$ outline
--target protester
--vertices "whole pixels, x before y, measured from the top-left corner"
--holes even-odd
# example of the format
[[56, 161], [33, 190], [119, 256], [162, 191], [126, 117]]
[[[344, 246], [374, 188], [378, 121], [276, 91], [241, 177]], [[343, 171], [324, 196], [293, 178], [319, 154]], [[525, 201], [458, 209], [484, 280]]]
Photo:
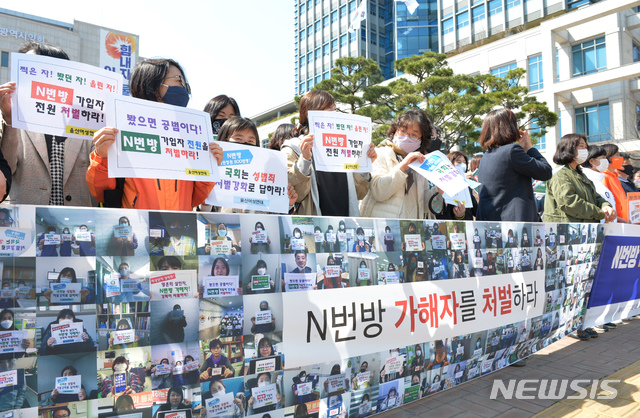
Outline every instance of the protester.
[[604, 144], [601, 146], [604, 150], [608, 163], [607, 171], [604, 172], [605, 175], [603, 181], [604, 185], [612, 192], [616, 203], [615, 208], [619, 222], [629, 222], [629, 214], [628, 203], [626, 193], [623, 188], [618, 175], [618, 169], [622, 169], [622, 162], [623, 158], [620, 155], [618, 146], [614, 144]]
[[267, 148], [279, 151], [281, 148], [284, 141], [295, 137], [297, 133], [295, 126], [296, 125], [285, 123], [278, 126], [272, 135], [269, 143], [267, 146]]
[[618, 170], [619, 179], [623, 188], [626, 193], [634, 193], [640, 191], [633, 182], [632, 177], [634, 172], [634, 168], [630, 161], [630, 157], [628, 153], [619, 153], [623, 158], [622, 170]]
[[[468, 191], [472, 207], [466, 208], [464, 202], [460, 202], [456, 205], [448, 203], [443, 204], [440, 212], [436, 212], [436, 205], [432, 204], [429, 205], [429, 209], [434, 213], [437, 219], [458, 220], [473, 220], [477, 212], [477, 201], [474, 195], [474, 191], [469, 186]], [[447, 156], [456, 169], [461, 175], [465, 176], [467, 172], [468, 158], [465, 154], [459, 151], [455, 151], [448, 154]], [[445, 192], [439, 188], [437, 190], [441, 194]]]
[[180, 305], [176, 304], [171, 312], [168, 313], [165, 319], [163, 331], [165, 338], [168, 343], [180, 343], [184, 342], [185, 334], [184, 328], [187, 326], [186, 317]]
[[59, 311], [56, 320], [50, 323], [46, 328], [42, 335], [42, 342], [38, 351], [38, 355], [63, 354], [96, 351], [96, 348], [92, 339], [89, 335], [84, 327], [81, 336], [82, 342], [58, 344], [56, 346], [56, 340], [52, 335], [52, 325], [66, 324], [76, 322], [83, 322], [80, 320], [76, 319], [75, 314], [72, 310], [67, 308]]
[[[108, 350], [129, 348], [138, 347], [138, 342], [140, 338], [136, 333], [135, 335], [133, 343], [114, 344], [114, 339], [111, 333], [107, 335], [108, 345]], [[116, 331], [128, 330], [132, 330], [131, 325], [126, 318], [121, 318], [118, 322], [116, 326]]]
[[[135, 249], [138, 248], [138, 240], [136, 234], [131, 230], [131, 235], [126, 237], [116, 237], [113, 234], [110, 239], [111, 243], [111, 248], [114, 255], [121, 256], [135, 256]], [[127, 216], [123, 216], [119, 218], [118, 225], [122, 227], [127, 226], [131, 227], [130, 221]]]
[[[602, 147], [595, 145], [590, 145], [587, 160], [582, 165], [582, 172], [594, 185], [596, 192], [611, 205], [612, 209], [616, 207], [615, 199], [613, 193], [604, 185], [603, 181], [605, 177], [604, 173], [608, 170], [609, 163], [606, 157], [606, 152]], [[617, 223], [617, 219], [613, 221]], [[601, 222], [605, 221], [603, 218]]]
[[[94, 233], [90, 231], [89, 237], [90, 235], [90, 240], [79, 240], [77, 234], [75, 238], [75, 242], [78, 247], [78, 251], [79, 255], [84, 257], [87, 256], [96, 256], [96, 238]], [[85, 233], [89, 232], [87, 225], [81, 225], [78, 232]]]
[[569, 134], [562, 137], [557, 146], [553, 159], [554, 163], [564, 166], [547, 182], [544, 217], [544, 222], [594, 222], [604, 218], [608, 223], [616, 218], [616, 212], [609, 203], [598, 194], [592, 182], [582, 173], [582, 168], [578, 165], [587, 161], [588, 156], [587, 141], [585, 136], [580, 134]]
[[376, 149], [378, 156], [373, 165], [371, 186], [369, 192], [360, 203], [360, 208], [362, 216], [370, 217], [422, 219], [427, 217], [428, 212], [426, 199], [430, 188], [428, 181], [409, 167], [412, 162], [423, 162], [431, 141], [432, 125], [425, 113], [419, 109], [409, 109], [401, 114], [391, 126], [387, 133], [387, 137]]
[[[83, 385], [78, 394], [61, 394], [58, 390], [54, 388], [51, 393], [51, 399], [53, 400], [53, 404], [59, 404], [73, 402], [83, 401], [88, 399], [86, 391]], [[70, 365], [63, 368], [60, 376], [63, 377], [73, 376], [77, 376], [78, 372], [76, 368]]]
[[210, 114], [212, 126], [212, 131], [214, 135], [218, 135], [221, 128], [226, 121], [231, 118], [236, 116], [240, 117], [241, 113], [236, 100], [225, 95], [220, 95], [211, 99], [204, 108], [204, 111]]
[[[276, 319], [272, 312], [271, 315], [271, 322], [269, 323], [256, 324], [256, 319], [254, 315], [250, 318], [252, 324], [251, 329], [251, 334], [263, 334], [267, 332], [271, 332], [275, 330], [276, 326]], [[261, 301], [259, 305], [260, 311], [270, 311], [269, 305], [267, 301]]]
[[170, 388], [167, 393], [167, 401], [158, 408], [153, 418], [157, 417], [159, 412], [190, 409], [191, 402], [187, 399], [184, 398], [183, 392], [181, 388]]
[[[342, 272], [340, 268], [340, 274], [336, 277], [327, 277], [324, 271], [317, 282], [317, 289], [335, 289], [348, 287], [348, 280], [346, 281], [342, 279]], [[326, 266], [332, 266], [336, 265], [334, 257], [330, 254], [327, 258]]]
[[[359, 173], [349, 174], [333, 172], [315, 171], [312, 151], [314, 136], [309, 134], [308, 117], [308, 112], [316, 110], [327, 111], [336, 111], [335, 99], [325, 91], [318, 90], [309, 92], [300, 99], [298, 132], [301, 136], [284, 142], [281, 150], [287, 154], [289, 183], [293, 186], [298, 196], [297, 202], [299, 202], [298, 214], [303, 215], [338, 216], [360, 216], [358, 205], [358, 200], [364, 198], [368, 190], [371, 177], [370, 173]], [[377, 154], [372, 142], [366, 155], [375, 162]]]
[[48, 226], [48, 227], [45, 233], [41, 234], [38, 243], [38, 247], [40, 251], [40, 257], [57, 257], [58, 255], [57, 249], [61, 244], [45, 244], [45, 234], [57, 234], [56, 226]]
[[[206, 358], [200, 369], [200, 382], [219, 380], [225, 378], [233, 377], [235, 375], [235, 371], [228, 358], [222, 354], [222, 342], [218, 339], [214, 339], [209, 344], [210, 356]], [[212, 375], [212, 368], [220, 368], [220, 375]]]
[[[60, 272], [57, 279], [53, 283], [72, 283], [70, 284], [78, 283], [75, 270], [70, 267], [64, 267]], [[90, 290], [85, 288], [81, 288], [80, 293], [81, 299], [80, 303], [86, 304], [95, 302]], [[43, 296], [47, 299], [49, 306], [56, 306], [59, 304], [51, 302], [51, 296], [53, 292], [51, 289], [48, 289], [43, 292]]]
[[[95, 149], [91, 154], [91, 163], [86, 173], [86, 181], [93, 196], [100, 202], [110, 206], [140, 209], [173, 210], [183, 210], [190, 211], [196, 206], [200, 205], [210, 193], [214, 186], [213, 182], [161, 179], [126, 178], [122, 187], [116, 188], [116, 178], [108, 178], [108, 149], [115, 141], [118, 130], [112, 127], [105, 127], [96, 132], [93, 141]], [[130, 92], [132, 97], [179, 106], [186, 107], [189, 99], [190, 88], [182, 68], [176, 61], [169, 59], [147, 59], [139, 62], [131, 73], [130, 82]], [[210, 151], [219, 166], [222, 161], [222, 148], [212, 141], [209, 145]], [[121, 195], [120, 200], [116, 197], [111, 201], [106, 201], [105, 191], [116, 191], [107, 195]]]
[[486, 151], [480, 163], [478, 175], [479, 181], [482, 185], [480, 189], [477, 216], [477, 220], [533, 222], [539, 221], [531, 178], [545, 181], [551, 179], [552, 169], [548, 163], [538, 150], [532, 147], [528, 132], [519, 130], [517, 117], [511, 110], [507, 109], [492, 110], [484, 120], [479, 140], [481, 145]]
[[[173, 387], [173, 378], [172, 371], [168, 373], [163, 373], [159, 370], [157, 366], [151, 367], [151, 376], [152, 390], [167, 389]], [[168, 358], [164, 358], [160, 361], [159, 365], [163, 365], [169, 366], [169, 362]]]
[[[234, 397], [232, 410], [222, 416], [229, 418], [241, 418], [245, 416], [244, 411], [244, 393], [240, 392]], [[220, 396], [226, 394], [226, 387], [221, 379], [210, 383], [208, 393], [203, 394], [203, 403], [206, 407], [206, 404], [211, 398]], [[214, 418], [208, 416], [207, 413], [206, 408], [202, 408], [205, 410], [201, 413], [200, 418]]]
[[265, 260], [260, 259], [256, 262], [256, 266], [250, 271], [249, 276], [250, 279], [247, 282], [244, 289], [244, 294], [250, 294], [275, 293], [275, 283], [272, 277], [269, 276], [269, 289], [265, 289], [253, 290], [251, 277], [255, 275], [256, 276], [264, 276], [268, 275], [267, 271], [268, 267]]
[[[13, 311], [9, 309], [3, 309], [0, 313], [0, 332], [9, 331], [16, 331], [15, 324], [15, 315]], [[24, 351], [22, 352], [6, 353], [0, 354], [0, 361], [5, 360], [9, 360], [15, 358], [20, 358], [24, 357], [26, 353]], [[22, 339], [22, 348], [26, 350], [31, 346], [31, 342], [27, 339]]]

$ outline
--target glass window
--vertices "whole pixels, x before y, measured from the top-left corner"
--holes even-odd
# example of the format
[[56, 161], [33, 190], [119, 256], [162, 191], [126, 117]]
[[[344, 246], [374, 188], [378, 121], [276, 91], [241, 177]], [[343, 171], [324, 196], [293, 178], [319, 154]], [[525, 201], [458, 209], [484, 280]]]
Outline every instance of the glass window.
[[315, 59], [318, 60], [321, 58], [321, 49], [319, 48], [318, 47], [315, 51]]
[[345, 34], [340, 36], [340, 46], [343, 47], [347, 45], [347, 35]]
[[324, 56], [328, 56], [330, 54], [329, 45], [330, 44], [327, 44], [323, 45], [323, 54]]
[[9, 53], [5, 51], [2, 51], [1, 53], [0, 66], [6, 68], [10, 67], [9, 66]]
[[313, 33], [313, 26], [311, 25], [307, 27], [307, 33], [310, 39], [312, 37]]
[[312, 89], [313, 85], [313, 80], [308, 80], [307, 83], [307, 89], [310, 90]]
[[299, 11], [300, 15], [303, 15], [304, 14], [306, 10], [305, 9], [305, 3], [301, 3], [301, 5], [299, 7]]
[[351, 1], [349, 4], [349, 12], [350, 14], [354, 12], [356, 8], [356, 3], [355, 1]]
[[300, 32], [300, 41], [305, 40], [305, 38], [306, 30], [304, 29], [303, 28]]
[[543, 88], [543, 80], [542, 59], [541, 55], [537, 55], [529, 58], [528, 62], [529, 70], [528, 68], [529, 80], [529, 87], [530, 91], [538, 90]]
[[328, 27], [329, 25], [329, 16], [325, 16], [323, 19], [323, 27]]
[[337, 23], [338, 17], [337, 11], [333, 11], [331, 14], [331, 22], [335, 23], [336, 21]]
[[[546, 134], [537, 138], [537, 141], [534, 147], [541, 151], [547, 150], [546, 149]], [[531, 123], [530, 130], [531, 133], [535, 133], [539, 134], [543, 131], [542, 130], [538, 123], [538, 120], [534, 118]]]
[[453, 18], [450, 18], [442, 22], [442, 34], [445, 35], [449, 33], [453, 32]]
[[356, 37], [357, 32], [355, 31], [349, 34], [350, 40], [351, 43], [355, 42], [357, 39], [357, 35]]
[[468, 11], [462, 13], [457, 16], [457, 28], [460, 29], [469, 25], [469, 13]]
[[315, 79], [315, 84], [317, 84], [321, 82], [322, 81], [322, 77], [321, 75], [317, 75]]
[[633, 51], [633, 61], [636, 62], [640, 61], [640, 46], [638, 43], [634, 42], [633, 43], [632, 49]]
[[485, 19], [485, 7], [483, 4], [482, 6], [476, 7], [472, 9], [472, 21], [475, 22]]
[[330, 73], [327, 71], [323, 73], [323, 79], [329, 79], [330, 77]]
[[304, 57], [302, 58], [300, 58], [300, 67], [304, 67], [306, 63], [306, 61]]
[[558, 81], [560, 80], [560, 76], [559, 59], [559, 50], [556, 50], [556, 81]]
[[521, 4], [521, 1], [519, 0], [506, 0], [506, 8], [509, 9]]
[[307, 63], [308, 65], [312, 65], [313, 61], [313, 55], [310, 51], [307, 55]]
[[340, 16], [341, 18], [345, 18], [347, 13], [346, 12], [346, 6], [342, 6], [341, 8], [340, 6]]
[[513, 64], [508, 64], [491, 70], [491, 74], [497, 77], [501, 77], [502, 78], [506, 77], [509, 71], [514, 69], [517, 67], [516, 63], [511, 63]]
[[502, 0], [491, 0], [489, 3], [489, 16], [495, 15], [496, 14], [502, 12]]
[[600, 103], [602, 104], [593, 105], [575, 109], [575, 132], [586, 135], [590, 142], [606, 141], [611, 139], [610, 130], [610, 122], [609, 103]]
[[331, 41], [331, 51], [335, 52], [336, 51], [338, 50], [338, 41], [339, 40], [335, 39]]
[[372, 33], [371, 36], [371, 44], [373, 45], [377, 45], [377, 35], [374, 33]]
[[316, 33], [320, 32], [321, 30], [321, 21], [319, 20], [315, 22], [315, 29]]
[[607, 68], [606, 61], [606, 52], [605, 37], [595, 39], [581, 43], [572, 47], [573, 72], [573, 76], [580, 76], [589, 74], [604, 70]]

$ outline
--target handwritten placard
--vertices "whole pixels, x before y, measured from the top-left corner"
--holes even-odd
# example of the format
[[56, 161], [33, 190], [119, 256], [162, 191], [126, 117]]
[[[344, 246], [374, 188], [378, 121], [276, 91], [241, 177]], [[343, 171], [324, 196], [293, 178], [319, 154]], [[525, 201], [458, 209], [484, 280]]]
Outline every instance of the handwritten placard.
[[125, 238], [132, 237], [132, 227], [128, 225], [121, 225], [117, 226], [114, 226], [113, 230], [115, 239], [116, 238]]
[[254, 399], [253, 406], [254, 410], [260, 408], [267, 406], [276, 404], [276, 394], [277, 390], [275, 384], [268, 384], [263, 386], [250, 389]]
[[227, 255], [231, 254], [232, 245], [232, 241], [228, 240], [212, 240], [210, 244], [211, 248], [210, 253], [216, 255]]
[[193, 297], [197, 272], [194, 270], [176, 270], [169, 273], [163, 271], [150, 273], [150, 284], [151, 300], [157, 300]]
[[232, 414], [234, 405], [234, 393], [216, 393], [213, 398], [206, 401], [207, 417], [213, 417], [228, 416]]
[[451, 233], [450, 236], [452, 250], [464, 250], [466, 246], [465, 243], [466, 243], [466, 239], [465, 234], [461, 233]]
[[326, 266], [325, 267], [325, 277], [329, 278], [340, 277], [341, 277], [342, 271], [341, 273], [341, 268], [340, 266], [332, 265], [328, 265]]
[[422, 246], [421, 236], [418, 234], [406, 234], [405, 236], [404, 234], [405, 245], [406, 251], [420, 251], [423, 249]]

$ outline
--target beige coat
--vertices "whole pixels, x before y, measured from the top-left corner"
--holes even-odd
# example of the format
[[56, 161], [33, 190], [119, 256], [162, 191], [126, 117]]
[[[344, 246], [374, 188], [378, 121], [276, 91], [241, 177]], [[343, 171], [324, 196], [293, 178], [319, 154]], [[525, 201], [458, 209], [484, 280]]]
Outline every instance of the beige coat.
[[[0, 147], [12, 170], [13, 182], [10, 193], [11, 203], [22, 204], [49, 205], [52, 186], [47, 146], [44, 134], [30, 132], [10, 127], [3, 124], [0, 140]], [[68, 138], [65, 142], [63, 186], [64, 205], [69, 206], [92, 206], [93, 201], [85, 179], [86, 172], [90, 161], [89, 156], [93, 148], [93, 144], [91, 140]]]

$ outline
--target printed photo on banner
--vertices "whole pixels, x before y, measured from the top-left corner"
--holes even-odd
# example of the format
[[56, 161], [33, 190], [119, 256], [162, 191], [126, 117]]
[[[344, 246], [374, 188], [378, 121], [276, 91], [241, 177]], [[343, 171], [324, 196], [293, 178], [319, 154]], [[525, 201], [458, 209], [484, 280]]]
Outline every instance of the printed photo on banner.
[[107, 125], [119, 130], [116, 139], [116, 146], [109, 148], [108, 169], [110, 177], [170, 179], [212, 182], [218, 183], [220, 179], [217, 163], [209, 150], [209, 143], [212, 139], [210, 115], [205, 112], [123, 96], [112, 95], [106, 99], [107, 115]]
[[402, 283], [404, 282], [403, 252], [399, 251], [383, 253], [378, 253], [377, 266], [377, 276], [378, 278], [377, 285], [388, 285]]
[[103, 306], [97, 317], [98, 327], [98, 342], [101, 350], [116, 349], [122, 349], [130, 347], [136, 347], [149, 345], [150, 317], [150, 311], [149, 302], [140, 302], [135, 304], [125, 303], [114, 303]]
[[160, 212], [149, 212], [149, 254], [152, 256], [164, 255], [165, 256], [195, 256], [197, 252], [196, 240], [197, 236], [196, 218], [195, 214]]
[[245, 318], [244, 323], [243, 335], [253, 334], [254, 335], [272, 332], [281, 332], [283, 329], [283, 308], [280, 294], [270, 294], [266, 295], [250, 295], [244, 296], [244, 314]]
[[246, 375], [265, 372], [272, 372], [280, 370], [284, 368], [284, 357], [281, 352], [282, 336], [282, 332], [267, 332], [262, 334], [248, 335], [243, 336], [245, 359], [243, 375]]
[[[328, 289], [339, 289], [347, 287], [350, 285], [349, 281], [348, 266], [347, 260], [344, 259], [344, 255], [339, 253], [322, 253], [316, 255], [317, 264], [320, 269], [317, 276], [317, 290]], [[292, 284], [291, 276], [288, 276], [291, 284]], [[288, 289], [287, 291], [292, 291], [292, 289]]]
[[203, 383], [201, 392], [202, 404], [206, 409], [207, 417], [242, 416], [245, 408], [244, 405], [245, 396], [244, 389], [244, 377], [238, 377], [229, 379], [212, 381]]
[[36, 258], [36, 288], [41, 289], [41, 295], [38, 299], [39, 306], [52, 306], [90, 304], [96, 303], [96, 278], [95, 273], [96, 257], [50, 258]]
[[242, 296], [232, 296], [228, 297], [222, 297], [210, 298], [200, 301], [199, 310], [199, 340], [225, 339], [235, 339], [240, 338], [243, 334], [243, 325], [244, 317]]
[[232, 257], [209, 255], [211, 256], [199, 256], [198, 269], [199, 273], [198, 286], [198, 291], [201, 298], [214, 298], [230, 296], [240, 296], [244, 293], [243, 282], [241, 278], [242, 268], [242, 259], [239, 257]]
[[[347, 232], [346, 223], [344, 219], [318, 217], [314, 218], [297, 218], [293, 217], [293, 224], [299, 228], [306, 234], [308, 233], [308, 225], [313, 225], [313, 240], [315, 244], [315, 253], [345, 253], [349, 251], [348, 244], [349, 237]], [[293, 229], [285, 227], [286, 223], [283, 223], [283, 229]], [[313, 246], [307, 246], [313, 252]]]
[[243, 218], [242, 223], [242, 242], [249, 243], [249, 249], [251, 254], [280, 254], [280, 223], [278, 217], [265, 215], [261, 217], [257, 214], [256, 216]]
[[223, 150], [223, 161], [218, 168], [221, 181], [214, 188], [205, 203], [220, 207], [262, 211], [267, 212], [288, 213], [289, 203], [287, 188], [288, 181], [287, 174], [286, 156], [278, 151], [228, 142], [218, 142]]
[[123, 210], [119, 213], [113, 213], [109, 212], [97, 217], [96, 222], [96, 246], [99, 254], [123, 257], [127, 257], [148, 255], [147, 243], [149, 235], [148, 212], [144, 211]]
[[237, 339], [216, 339], [207, 340], [200, 339], [200, 373], [199, 378], [201, 383], [218, 381], [222, 379], [230, 379], [234, 377], [239, 376], [242, 370], [244, 355], [242, 342]]
[[284, 371], [282, 380], [284, 388], [283, 394], [287, 406], [295, 406], [294, 411], [306, 407], [312, 410], [319, 408], [319, 404], [323, 385], [320, 382], [323, 372], [323, 364], [312, 364], [298, 369], [289, 369]]
[[317, 273], [314, 271], [316, 267], [316, 254], [309, 254], [302, 251], [298, 251], [293, 254], [283, 254], [281, 257], [281, 263], [283, 267], [281, 284], [283, 292], [294, 291], [300, 291], [313, 290], [317, 288]]
[[37, 371], [39, 378], [37, 384], [39, 393], [46, 393], [48, 396], [47, 404], [50, 405], [71, 402], [76, 402], [95, 398], [98, 384], [95, 377], [97, 373], [96, 362], [96, 353], [83, 353], [72, 356], [58, 355], [46, 356], [38, 359], [37, 367]]
[[40, 133], [88, 140], [92, 140], [95, 132], [106, 125], [105, 115], [106, 111], [105, 105], [106, 97], [110, 94], [118, 95], [122, 93], [123, 79], [121, 74], [112, 72], [86, 64], [34, 54], [23, 54], [12, 52], [11, 57], [11, 80], [16, 81], [16, 93], [11, 96], [12, 118], [12, 126], [19, 129]]
[[112, 32], [104, 29], [100, 29], [100, 62], [99, 67], [117, 74], [122, 74], [124, 81], [122, 88], [122, 94], [129, 97], [129, 81], [131, 70], [135, 67], [138, 57], [138, 36], [134, 35], [127, 35], [122, 33]]
[[281, 288], [281, 271], [280, 256], [273, 254], [243, 254], [243, 275], [242, 279], [243, 287], [243, 294], [246, 295], [272, 293], [279, 292]]
[[182, 343], [188, 341], [196, 341], [198, 338], [199, 327], [198, 323], [199, 313], [199, 305], [200, 299], [193, 298], [175, 299], [165, 299], [154, 301], [150, 301], [150, 345], [155, 345], [177, 343]]
[[[132, 399], [136, 408], [150, 405], [153, 398], [151, 378], [147, 374], [145, 367], [139, 367], [149, 362], [152, 358], [151, 347], [132, 347], [125, 349], [119, 349], [108, 351], [98, 351], [97, 358], [98, 389], [98, 396], [101, 398], [113, 397], [118, 398], [126, 392]], [[149, 403], [148, 405], [141, 399], [142, 395], [149, 396]]]
[[[151, 384], [152, 390], [160, 390], [172, 387], [178, 387], [197, 384], [199, 376], [198, 370], [193, 368], [199, 364], [199, 343], [196, 341], [186, 343], [178, 343], [162, 345], [156, 345], [151, 347]], [[185, 366], [189, 363], [189, 367]]]
[[426, 155], [426, 160], [422, 163], [415, 161], [409, 165], [414, 169], [418, 174], [426, 178], [440, 189], [450, 196], [454, 196], [463, 191], [468, 190], [468, 186], [464, 178], [453, 165], [447, 157], [441, 151], [435, 151]]
[[230, 260], [235, 257], [240, 258], [242, 252], [241, 239], [241, 234], [240, 215], [236, 214], [232, 214], [208, 213], [200, 212], [197, 216], [198, 245], [197, 250], [197, 255], [209, 255], [216, 256], [221, 255]]
[[[280, 229], [280, 233], [281, 253], [288, 254], [299, 252], [314, 252], [317, 246], [316, 241], [316, 228], [314, 225], [314, 219], [309, 217], [292, 217], [279, 217]], [[346, 237], [345, 244], [346, 246]]]
[[374, 220], [375, 230], [375, 247], [378, 252], [392, 252], [401, 250], [401, 235], [400, 224], [398, 220], [389, 219], [389, 220]]
[[149, 281], [151, 296], [151, 300], [175, 299], [174, 300], [189, 298], [194, 298], [198, 292], [197, 285], [197, 270], [186, 270], [176, 270], [154, 271], [149, 273]]
[[76, 311], [66, 307], [58, 311], [51, 311], [39, 312], [37, 317], [36, 324], [37, 327], [43, 329], [38, 355], [58, 355], [71, 353], [90, 352], [96, 352], [96, 317], [95, 306], [87, 305], [80, 305]]
[[37, 246], [35, 228], [35, 207], [31, 206], [8, 205], [4, 205], [0, 209], [0, 256], [13, 257], [32, 257], [36, 255]]
[[369, 173], [372, 169], [371, 159], [367, 157], [372, 134], [371, 127], [371, 118], [357, 115], [323, 111], [309, 111], [308, 115], [309, 119], [309, 132], [314, 135], [313, 153], [316, 170], [334, 172], [354, 172]]
[[96, 256], [96, 212], [92, 209], [81, 209], [73, 212], [73, 217], [70, 216], [69, 211], [64, 208], [49, 207], [49, 208], [40, 207], [36, 209], [37, 220], [36, 231], [37, 256], [44, 257]]
[[[149, 301], [150, 297], [149, 279], [150, 263], [150, 257], [146, 256], [124, 257], [97, 257], [96, 262], [96, 270], [102, 272], [102, 275], [98, 275], [97, 292], [97, 297], [98, 303], [121, 303]], [[110, 286], [107, 282], [112, 282]]]

